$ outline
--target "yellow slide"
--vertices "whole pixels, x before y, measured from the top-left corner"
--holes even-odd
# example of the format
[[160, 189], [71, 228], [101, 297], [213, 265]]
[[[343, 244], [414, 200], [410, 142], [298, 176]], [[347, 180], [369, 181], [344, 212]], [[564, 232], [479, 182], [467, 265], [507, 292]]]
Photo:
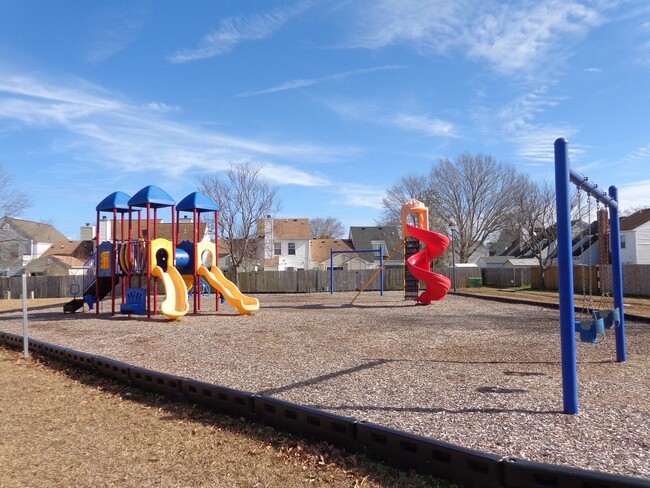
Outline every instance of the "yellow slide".
[[224, 297], [228, 302], [238, 310], [240, 314], [250, 314], [259, 310], [259, 302], [256, 298], [248, 297], [242, 294], [235, 284], [226, 278], [218, 267], [213, 267], [213, 272], [204, 266], [201, 266], [198, 270], [198, 274], [205, 277], [211, 285], [217, 289]]
[[167, 273], [159, 266], [155, 266], [151, 271], [151, 275], [161, 279], [165, 290], [165, 299], [161, 304], [161, 313], [173, 320], [175, 320], [187, 314], [189, 310], [189, 304], [187, 296], [187, 292], [185, 283], [181, 274], [174, 266], [168, 265]]

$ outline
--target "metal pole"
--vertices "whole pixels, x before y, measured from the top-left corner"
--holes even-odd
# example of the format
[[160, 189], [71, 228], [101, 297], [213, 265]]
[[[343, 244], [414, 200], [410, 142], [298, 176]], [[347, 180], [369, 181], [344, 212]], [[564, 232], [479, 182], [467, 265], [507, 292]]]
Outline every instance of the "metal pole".
[[334, 272], [333, 253], [334, 255], [333, 250], [332, 248], [330, 251], [330, 294], [334, 294]]
[[576, 357], [575, 332], [574, 293], [570, 205], [568, 143], [565, 139], [560, 138], [555, 141], [554, 147], [555, 155], [555, 177], [557, 212], [558, 246], [558, 267], [560, 275], [559, 285], [560, 305], [560, 322], [561, 354], [563, 389], [564, 413], [569, 414], [578, 414], [577, 362]]
[[454, 230], [452, 226], [451, 231], [452, 255], [452, 273], [453, 287], [453, 291], [456, 292], [456, 278], [455, 257], [455, 253], [454, 234]]
[[[626, 362], [626, 340], [624, 310], [622, 267], [622, 263], [620, 241], [620, 221], [617, 207], [610, 206], [610, 226], [611, 232], [610, 241], [610, 245], [612, 260], [612, 278], [613, 284], [614, 306], [619, 309], [620, 319], [620, 325], [615, 329], [617, 362]], [[618, 203], [618, 199], [617, 188], [614, 186], [609, 186], [609, 195]]]
[[23, 322], [23, 355], [26, 360], [29, 356], [29, 333], [28, 329], [27, 308], [27, 277], [24, 272], [22, 275], [22, 300]]
[[380, 260], [380, 296], [384, 296], [384, 274], [383, 253], [383, 248], [380, 244], [379, 248]]

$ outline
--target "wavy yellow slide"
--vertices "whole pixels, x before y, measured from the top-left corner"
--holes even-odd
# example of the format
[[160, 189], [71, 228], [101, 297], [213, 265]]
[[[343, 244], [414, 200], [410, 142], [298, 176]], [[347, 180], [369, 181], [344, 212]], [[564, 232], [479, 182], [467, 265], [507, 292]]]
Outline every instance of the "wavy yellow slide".
[[228, 302], [238, 310], [240, 314], [250, 314], [259, 310], [259, 301], [255, 298], [244, 296], [235, 284], [226, 278], [218, 267], [213, 267], [213, 272], [204, 266], [201, 266], [198, 270], [198, 274], [205, 277], [211, 285], [217, 289], [224, 297]]
[[166, 273], [160, 266], [155, 266], [151, 271], [151, 275], [161, 279], [165, 290], [165, 299], [161, 304], [161, 313], [173, 320], [175, 320], [187, 314], [189, 310], [189, 304], [187, 296], [186, 286], [182, 276], [175, 266], [168, 265]]

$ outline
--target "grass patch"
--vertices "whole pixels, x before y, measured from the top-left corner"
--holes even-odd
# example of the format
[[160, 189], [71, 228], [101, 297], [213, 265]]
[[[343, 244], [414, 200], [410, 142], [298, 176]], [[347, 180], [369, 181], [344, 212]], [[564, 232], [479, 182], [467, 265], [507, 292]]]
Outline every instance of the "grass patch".
[[0, 477], [7, 486], [220, 486], [281, 487], [308, 486], [427, 487], [450, 486], [428, 477], [398, 470], [336, 448], [326, 443], [314, 443], [281, 433], [262, 425], [224, 416], [184, 403], [178, 403], [66, 365], [37, 355], [25, 361], [20, 353], [0, 347], [0, 414], [3, 420], [0, 426]]

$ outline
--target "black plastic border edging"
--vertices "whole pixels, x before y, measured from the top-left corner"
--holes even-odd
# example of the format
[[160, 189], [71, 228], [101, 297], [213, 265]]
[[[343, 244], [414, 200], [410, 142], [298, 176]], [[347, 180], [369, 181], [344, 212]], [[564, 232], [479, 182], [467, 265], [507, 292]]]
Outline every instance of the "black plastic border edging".
[[177, 376], [163, 373], [135, 366], [129, 365], [128, 370], [129, 378], [134, 385], [144, 390], [164, 395], [175, 400], [183, 398], [182, 389], [182, 383], [184, 378]]
[[366, 446], [368, 454], [392, 464], [397, 463], [400, 468], [414, 469], [421, 473], [436, 476], [464, 486], [502, 487], [502, 457], [407, 433], [372, 423], [360, 422], [357, 426], [357, 442]]
[[352, 452], [363, 450], [363, 446], [358, 443], [356, 430], [357, 422], [354, 418], [337, 415], [313, 408], [302, 406], [286, 401], [259, 395], [254, 398], [255, 410], [262, 422], [275, 428], [294, 433], [309, 438], [309, 437], [325, 441], [342, 447]]
[[509, 488], [546, 488], [550, 487], [567, 488], [650, 488], [650, 479], [636, 478], [575, 468], [521, 460], [513, 458], [505, 458], [503, 462], [503, 485]]
[[227, 415], [246, 418], [250, 420], [257, 420], [254, 404], [254, 394], [249, 392], [242, 391], [199, 381], [193, 379], [185, 378], [181, 384], [182, 392], [188, 401]]
[[129, 371], [131, 365], [100, 356], [93, 356], [93, 364], [97, 372], [117, 380], [122, 381], [128, 384], [130, 380]]
[[[650, 479], [626, 476], [509, 458], [505, 458], [370, 423], [277, 399], [149, 370], [100, 356], [83, 353], [30, 338], [29, 345], [31, 349], [70, 363], [75, 366], [94, 369], [97, 373], [176, 399], [183, 397], [187, 400], [229, 415], [260, 421], [272, 427], [336, 444], [351, 451], [363, 451], [368, 455], [399, 468], [413, 469], [420, 473], [448, 480], [465, 486], [519, 488], [650, 488]], [[12, 348], [22, 348], [23, 336], [0, 331], [0, 342]]]

